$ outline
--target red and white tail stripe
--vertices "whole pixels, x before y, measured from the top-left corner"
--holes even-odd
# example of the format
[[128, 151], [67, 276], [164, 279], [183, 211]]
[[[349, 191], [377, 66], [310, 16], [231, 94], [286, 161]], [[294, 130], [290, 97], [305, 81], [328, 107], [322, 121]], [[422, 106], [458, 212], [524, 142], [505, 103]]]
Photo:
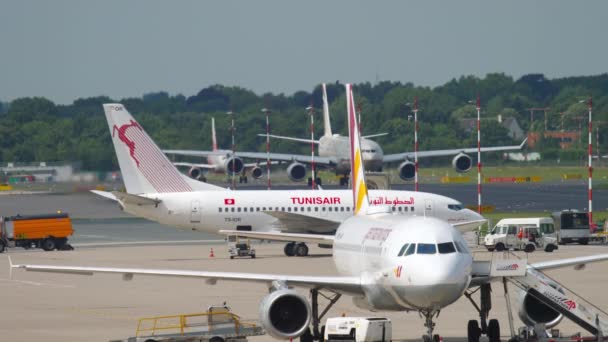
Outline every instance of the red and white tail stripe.
[[217, 146], [216, 132], [215, 125], [215, 121], [213, 117], [212, 118], [212, 122], [211, 120], [212, 126], [212, 149], [213, 151], [217, 151], [218, 147]]
[[361, 151], [359, 125], [358, 125], [354, 101], [351, 84], [346, 84], [347, 107], [348, 121], [349, 126], [351, 173], [351, 180], [353, 193], [354, 213], [355, 215], [362, 214], [366, 214], [369, 205], [367, 189], [364, 174], [364, 168]]
[[104, 109], [123, 176], [127, 192], [132, 194], [149, 193], [188, 192], [193, 190], [192, 188], [168, 159], [143, 129], [121, 104], [104, 104]]

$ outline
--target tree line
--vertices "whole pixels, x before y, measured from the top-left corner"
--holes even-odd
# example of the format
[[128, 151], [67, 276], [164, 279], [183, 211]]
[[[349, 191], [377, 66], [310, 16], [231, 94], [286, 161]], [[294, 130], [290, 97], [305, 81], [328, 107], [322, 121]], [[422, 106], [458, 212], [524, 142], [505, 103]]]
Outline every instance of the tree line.
[[[0, 104], [0, 158], [1, 162], [79, 161], [85, 170], [115, 170], [117, 166], [102, 103], [121, 102], [129, 110], [162, 148], [207, 150], [211, 148], [211, 117], [215, 117], [220, 147], [230, 149], [229, 111], [235, 112], [236, 139], [237, 149], [265, 151], [265, 139], [256, 135], [265, 132], [265, 117], [260, 109], [265, 108], [272, 110], [270, 117], [272, 133], [306, 138], [310, 136], [308, 115], [305, 108], [311, 104], [318, 109], [315, 122], [316, 135], [322, 134], [322, 105], [321, 86], [317, 85], [312, 91], [298, 91], [291, 95], [266, 93], [259, 95], [242, 87], [213, 85], [191, 96], [172, 95], [164, 91], [148, 93], [136, 98], [113, 99], [103, 96], [77, 99], [71, 105], [60, 105], [41, 97], [27, 97]], [[387, 132], [387, 136], [375, 138], [388, 154], [412, 150], [414, 124], [411, 118], [414, 98], [419, 98], [420, 150], [476, 146], [476, 132], [463, 127], [463, 120], [476, 117], [475, 99], [478, 94], [481, 100], [482, 143], [487, 146], [521, 143], [509, 137], [508, 132], [497, 120], [499, 114], [503, 119], [514, 116], [524, 131], [544, 131], [544, 113], [536, 111], [532, 123], [529, 108], [548, 107], [547, 130], [579, 130], [586, 137], [587, 104], [578, 102], [593, 96], [594, 120], [600, 127], [600, 149], [606, 151], [608, 140], [601, 134], [608, 120], [608, 74], [550, 79], [541, 74], [528, 74], [516, 80], [502, 73], [492, 73], [484, 77], [464, 76], [433, 88], [398, 82], [361, 83], [354, 86], [356, 99], [361, 112], [363, 134]], [[328, 97], [334, 133], [347, 134], [344, 87], [337, 81], [327, 84]], [[548, 158], [577, 159], [585, 155], [586, 139], [575, 143], [570, 151], [559, 151], [559, 142], [554, 139], [541, 139], [535, 149]], [[273, 139], [272, 148], [273, 152], [292, 152], [309, 153], [309, 146]]]

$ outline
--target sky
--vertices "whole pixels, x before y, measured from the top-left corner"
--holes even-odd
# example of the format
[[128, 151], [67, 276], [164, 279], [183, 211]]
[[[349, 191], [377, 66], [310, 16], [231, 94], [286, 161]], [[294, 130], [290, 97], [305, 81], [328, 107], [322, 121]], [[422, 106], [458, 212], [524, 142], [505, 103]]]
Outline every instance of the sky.
[[116, 99], [141, 96], [146, 93], [160, 91], [189, 96], [212, 84], [244, 87], [260, 94], [267, 92], [291, 94], [299, 90], [311, 91], [320, 82], [357, 82], [398, 81], [434, 87], [464, 75], [484, 76], [488, 73], [501, 72], [516, 78], [529, 73], [543, 73], [550, 78], [600, 74], [608, 71], [607, 1], [522, 0], [504, 1], [482, 0], [439, 1], [433, 0], [409, 1], [310, 0], [304, 1], [271, 0], [249, 1], [174, 1], [2, 0], [0, 7], [0, 102], [28, 96], [42, 96], [60, 104], [69, 104], [78, 98], [106, 95]]

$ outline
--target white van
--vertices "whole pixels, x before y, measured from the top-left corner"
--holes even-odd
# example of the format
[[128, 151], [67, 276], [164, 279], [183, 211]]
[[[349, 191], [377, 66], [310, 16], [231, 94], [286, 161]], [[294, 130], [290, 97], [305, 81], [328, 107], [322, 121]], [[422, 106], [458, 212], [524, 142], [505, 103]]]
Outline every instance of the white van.
[[557, 236], [553, 219], [549, 217], [541, 217], [537, 218], [509, 218], [500, 220], [485, 238], [484, 240], [486, 248], [490, 251], [502, 251], [508, 249], [514, 249], [532, 251], [537, 248], [550, 252], [558, 248], [557, 243]]
[[326, 320], [325, 328], [323, 333], [324, 341], [362, 341], [391, 341], [392, 337], [392, 325], [390, 319], [386, 318], [356, 317], [333, 317]]

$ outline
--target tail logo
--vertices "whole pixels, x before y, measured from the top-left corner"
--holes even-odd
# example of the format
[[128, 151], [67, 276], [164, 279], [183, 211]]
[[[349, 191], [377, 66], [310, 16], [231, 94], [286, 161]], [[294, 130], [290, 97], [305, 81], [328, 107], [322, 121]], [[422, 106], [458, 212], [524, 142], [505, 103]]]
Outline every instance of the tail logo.
[[112, 136], [114, 137], [116, 132], [118, 132], [118, 137], [129, 149], [131, 158], [135, 161], [138, 168], [140, 164], [139, 161], [135, 156], [135, 142], [127, 137], [126, 134], [127, 129], [131, 127], [135, 127], [142, 131], [143, 131], [142, 127], [134, 120], [130, 120], [130, 124], [125, 124], [119, 127], [116, 125], [113, 126], [113, 132]]

